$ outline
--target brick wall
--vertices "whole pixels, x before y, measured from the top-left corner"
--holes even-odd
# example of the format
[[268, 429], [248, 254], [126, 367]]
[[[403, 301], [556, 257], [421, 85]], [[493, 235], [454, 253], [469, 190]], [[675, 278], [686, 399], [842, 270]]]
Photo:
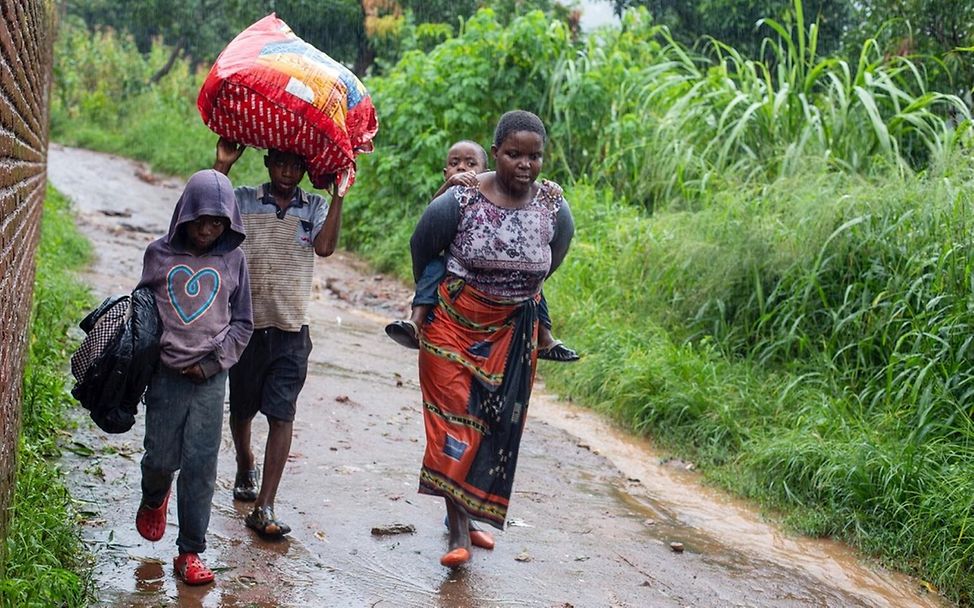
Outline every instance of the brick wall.
[[0, 539], [5, 536], [7, 512], [14, 485], [16, 444], [20, 426], [20, 404], [22, 375], [27, 343], [28, 326], [34, 275], [34, 259], [46, 182], [46, 163], [49, 93], [55, 18], [54, 0], [0, 0]]

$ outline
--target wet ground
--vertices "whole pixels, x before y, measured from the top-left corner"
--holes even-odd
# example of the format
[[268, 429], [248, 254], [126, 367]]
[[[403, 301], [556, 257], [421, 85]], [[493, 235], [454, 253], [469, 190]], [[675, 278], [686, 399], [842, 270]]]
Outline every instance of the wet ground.
[[[228, 433], [224, 436], [206, 561], [217, 573], [216, 583], [202, 588], [187, 587], [173, 577], [175, 501], [171, 501], [168, 535], [155, 544], [142, 540], [133, 527], [139, 496], [142, 418], [130, 433], [107, 436], [89, 423], [82, 409], [64, 461], [73, 495], [85, 517], [84, 538], [96, 555], [97, 606], [264, 608], [320, 606], [353, 607], [626, 607], [675, 608], [760, 607], [883, 608], [947, 606], [915, 580], [864, 564], [843, 544], [786, 535], [731, 498], [703, 487], [691, 466], [663, 458], [643, 441], [629, 437], [592, 412], [552, 399], [539, 383], [533, 399], [507, 526], [492, 552], [474, 548], [471, 562], [454, 572], [437, 563], [446, 546], [442, 501], [417, 493], [423, 427], [415, 355], [384, 337], [383, 324], [404, 313], [410, 294], [404, 284], [372, 273], [351, 255], [341, 252], [317, 262], [311, 330], [314, 344], [308, 381], [299, 402], [292, 453], [278, 497], [277, 514], [295, 529], [285, 541], [264, 542], [242, 525], [247, 505], [232, 501], [233, 452]], [[138, 164], [115, 157], [51, 145], [49, 160], [49, 181], [75, 202], [83, 232], [94, 242], [98, 257], [85, 277], [97, 298], [130, 291], [138, 280], [145, 244], [164, 233], [183, 183], [155, 177]], [[255, 421], [255, 448], [260, 461], [267, 424]], [[372, 531], [397, 525], [413, 526], [415, 532], [383, 535]]]

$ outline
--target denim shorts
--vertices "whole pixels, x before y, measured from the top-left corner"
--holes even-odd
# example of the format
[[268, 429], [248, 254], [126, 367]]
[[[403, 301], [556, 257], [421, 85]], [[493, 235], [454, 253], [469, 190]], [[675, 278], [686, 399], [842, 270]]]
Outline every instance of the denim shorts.
[[308, 326], [303, 326], [300, 331], [294, 332], [283, 331], [273, 327], [255, 330], [239, 361], [229, 371], [229, 399], [231, 415], [239, 419], [251, 419], [259, 412], [270, 418], [287, 422], [294, 421], [297, 398], [306, 380], [309, 358], [312, 348]]

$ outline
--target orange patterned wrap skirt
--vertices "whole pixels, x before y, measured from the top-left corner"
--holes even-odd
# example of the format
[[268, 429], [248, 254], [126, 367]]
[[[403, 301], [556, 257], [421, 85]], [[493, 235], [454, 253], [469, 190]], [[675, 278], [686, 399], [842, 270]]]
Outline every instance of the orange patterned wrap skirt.
[[433, 318], [423, 328], [419, 358], [419, 373], [424, 406], [424, 419], [427, 443], [420, 476], [419, 492], [444, 497], [465, 511], [471, 518], [503, 529], [512, 488], [519, 446], [536, 369], [537, 305], [540, 296], [520, 301], [501, 301], [488, 296], [452, 276], [441, 282]]

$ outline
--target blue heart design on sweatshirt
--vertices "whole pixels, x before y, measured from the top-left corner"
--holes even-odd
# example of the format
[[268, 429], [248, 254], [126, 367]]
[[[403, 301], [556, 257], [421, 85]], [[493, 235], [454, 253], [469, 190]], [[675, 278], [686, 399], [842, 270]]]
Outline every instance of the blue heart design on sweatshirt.
[[185, 324], [189, 324], [206, 312], [217, 296], [220, 286], [220, 275], [212, 268], [205, 268], [195, 272], [190, 268], [184, 265], [177, 265], [172, 268], [167, 276], [167, 288], [170, 301], [174, 309], [180, 318]]

